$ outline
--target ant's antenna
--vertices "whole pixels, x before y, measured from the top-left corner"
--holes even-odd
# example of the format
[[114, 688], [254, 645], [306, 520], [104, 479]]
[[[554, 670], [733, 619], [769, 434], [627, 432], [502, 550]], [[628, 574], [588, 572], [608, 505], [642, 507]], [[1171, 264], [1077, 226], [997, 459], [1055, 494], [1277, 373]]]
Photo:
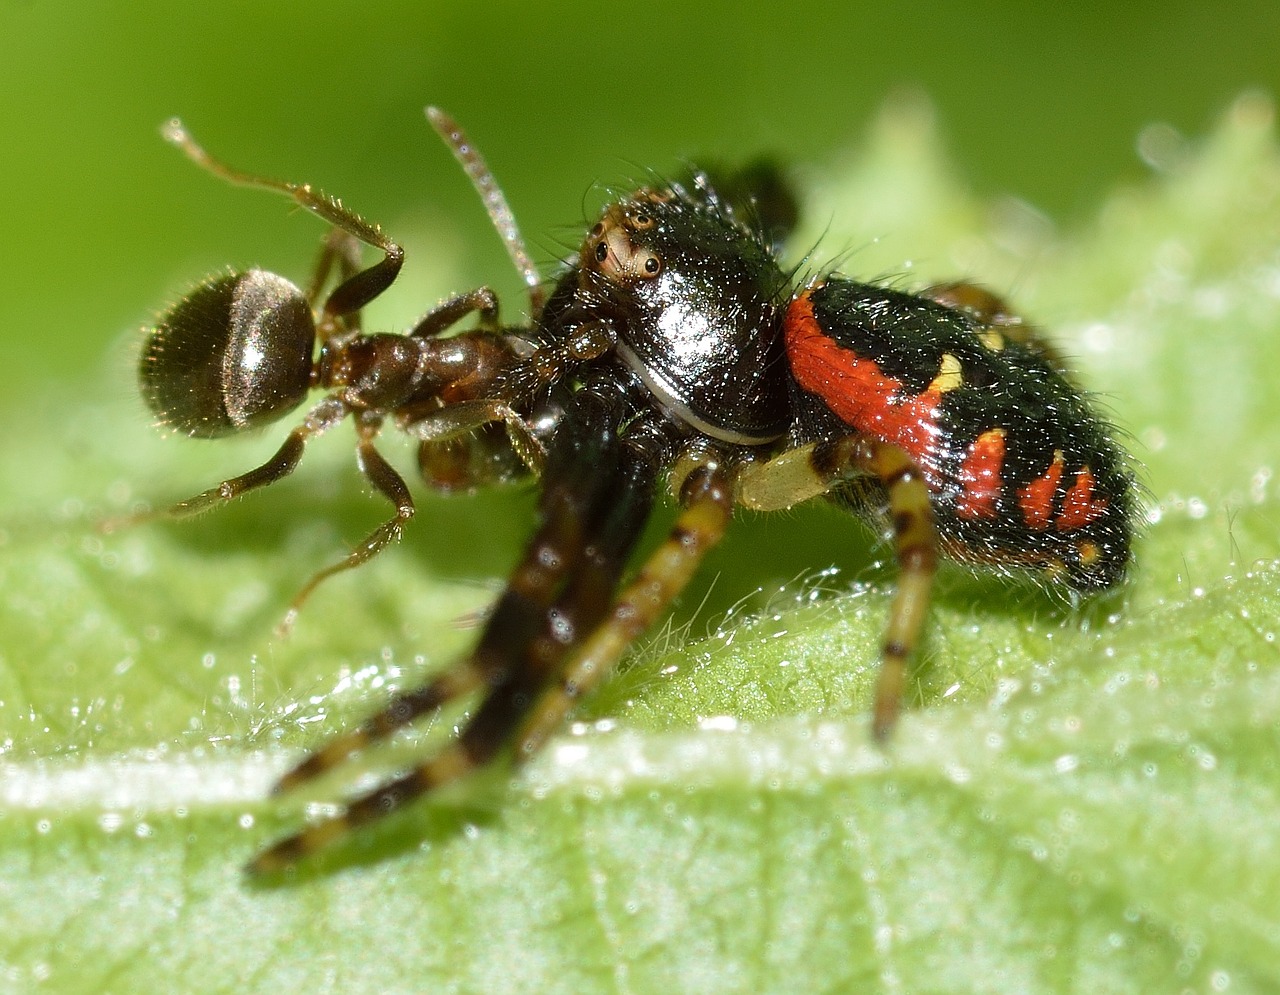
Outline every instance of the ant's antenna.
[[514, 217], [501, 190], [483, 158], [454, 119], [440, 108], [430, 106], [424, 109], [428, 120], [464, 169], [483, 201], [490, 219], [504, 243], [510, 258], [529, 289], [530, 303], [533, 314], [539, 314], [545, 302], [546, 293], [536, 266], [528, 253]]

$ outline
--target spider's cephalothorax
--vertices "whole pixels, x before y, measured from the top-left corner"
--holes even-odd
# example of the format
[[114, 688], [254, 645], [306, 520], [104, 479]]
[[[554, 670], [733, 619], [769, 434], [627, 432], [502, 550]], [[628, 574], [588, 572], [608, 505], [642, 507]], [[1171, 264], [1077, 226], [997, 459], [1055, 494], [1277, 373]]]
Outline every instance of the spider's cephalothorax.
[[[245, 175], [212, 159], [173, 121], [166, 134], [199, 164], [230, 181], [284, 192], [333, 226], [307, 291], [260, 269], [216, 275], [186, 296], [150, 330], [141, 361], [142, 392], [161, 423], [194, 436], [215, 437], [266, 424], [298, 406], [313, 387], [326, 391], [269, 461], [169, 509], [174, 516], [196, 513], [293, 471], [309, 439], [352, 416], [361, 471], [397, 511], [346, 558], [312, 577], [288, 609], [287, 624], [321, 579], [365, 562], [397, 538], [415, 508], [406, 483], [374, 446], [385, 419], [419, 441], [419, 468], [428, 485], [450, 490], [532, 474], [540, 480], [539, 525], [469, 654], [422, 687], [399, 694], [382, 711], [314, 752], [280, 781], [281, 791], [314, 777], [453, 698], [476, 692], [481, 700], [457, 739], [421, 764], [259, 855], [251, 870], [274, 871], [509, 750], [518, 761], [532, 753], [681, 591], [738, 506], [771, 511], [825, 494], [867, 518], [891, 538], [901, 570], [882, 649], [872, 729], [882, 739], [896, 720], [908, 658], [918, 642], [938, 557], [1031, 572], [1077, 592], [1114, 585], [1128, 565], [1134, 485], [1124, 454], [1046, 345], [996, 297], [969, 284], [951, 284], [909, 294], [832, 275], [797, 288], [774, 254], [795, 216], [777, 173], [756, 167], [712, 181], [705, 173], [640, 190], [607, 205], [546, 295], [500, 192], [477, 153], [446, 114], [429, 109], [431, 120], [469, 171], [531, 292], [528, 323], [503, 325], [494, 293], [484, 287], [440, 303], [406, 335], [366, 334], [360, 327], [360, 310], [395, 280], [404, 254], [381, 230], [312, 188]], [[664, 478], [681, 509], [670, 536], [626, 578], [624, 572]], [[381, 261], [362, 269], [360, 242], [383, 250]], [[477, 328], [443, 335], [472, 312]]]

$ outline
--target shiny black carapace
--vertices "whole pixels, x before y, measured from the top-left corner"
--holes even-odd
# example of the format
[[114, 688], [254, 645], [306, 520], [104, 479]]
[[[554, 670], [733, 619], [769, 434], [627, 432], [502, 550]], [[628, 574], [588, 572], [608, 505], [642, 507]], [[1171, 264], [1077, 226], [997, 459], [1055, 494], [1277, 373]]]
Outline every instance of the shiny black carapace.
[[[397, 278], [404, 252], [380, 230], [320, 191], [240, 173], [210, 158], [175, 120], [165, 134], [198, 163], [227, 181], [283, 192], [332, 226], [307, 288], [257, 269], [211, 276], [162, 317], [148, 335], [139, 365], [143, 394], [162, 425], [210, 439], [265, 425], [296, 409], [314, 389], [323, 392], [267, 463], [168, 509], [174, 515], [194, 514], [292, 473], [309, 440], [351, 417], [361, 473], [396, 509], [353, 553], [310, 579], [289, 608], [286, 625], [321, 579], [367, 561], [397, 538], [415, 510], [407, 484], [375, 447], [384, 422], [419, 440], [419, 471], [428, 485], [450, 490], [532, 475], [540, 487], [539, 524], [469, 654], [423, 686], [396, 696], [382, 711], [316, 750], [278, 783], [288, 791], [454, 698], [475, 693], [479, 702], [458, 739], [416, 767], [259, 855], [250, 870], [273, 872], [506, 752], [527, 758], [679, 594], [738, 506], [771, 511], [825, 494], [891, 536], [901, 571], [882, 650], [872, 730], [883, 739], [896, 721], [907, 662], [919, 640], [939, 555], [1004, 571], [1030, 572], [1070, 591], [1087, 592], [1117, 583], [1129, 560], [1135, 485], [1125, 455], [1051, 350], [998, 298], [970, 284], [948, 284], [909, 294], [832, 275], [798, 286], [775, 250], [795, 221], [795, 207], [775, 170], [760, 167], [716, 176], [694, 170], [678, 182], [656, 183], [608, 203], [552, 283], [543, 285], [491, 173], [455, 123], [438, 109], [427, 114], [471, 176], [529, 291], [529, 315], [517, 324], [503, 323], [494, 293], [485, 286], [437, 304], [406, 335], [363, 332], [360, 311]], [[681, 510], [668, 538], [627, 577], [627, 564], [664, 480]], [[379, 262], [363, 266], [361, 244], [382, 250]]]

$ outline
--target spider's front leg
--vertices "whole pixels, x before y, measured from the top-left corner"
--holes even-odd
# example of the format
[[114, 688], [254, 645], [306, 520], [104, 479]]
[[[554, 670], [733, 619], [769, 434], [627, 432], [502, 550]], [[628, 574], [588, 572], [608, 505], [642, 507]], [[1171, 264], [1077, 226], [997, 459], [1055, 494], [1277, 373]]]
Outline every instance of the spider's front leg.
[[624, 436], [620, 427], [632, 408], [608, 379], [589, 382], [571, 396], [547, 454], [540, 508], [541, 523], [490, 616], [473, 652], [420, 688], [401, 694], [380, 712], [310, 756], [282, 779], [276, 790], [283, 792], [334, 768], [354, 752], [385, 737], [451, 699], [478, 690], [485, 696], [457, 740], [414, 769], [350, 803], [343, 814], [312, 825], [263, 852], [249, 867], [254, 874], [281, 870], [414, 798], [461, 777], [492, 759], [510, 740], [525, 716], [583, 641], [607, 615], [619, 577], [649, 514], [658, 469], [665, 456], [666, 441], [660, 430], [649, 433], [633, 421]]
[[878, 482], [888, 499], [887, 512], [900, 572], [886, 630], [873, 710], [873, 733], [878, 740], [886, 740], [900, 712], [908, 662], [919, 641], [927, 610], [938, 557], [939, 542], [928, 491], [920, 468], [903, 449], [894, 444], [858, 434], [802, 445], [764, 462], [748, 464], [738, 474], [736, 484], [738, 503], [759, 510], [780, 510], [821, 495], [859, 477], [869, 477]]
[[573, 656], [557, 683], [546, 690], [517, 735], [517, 761], [530, 757], [561, 724], [580, 699], [606, 679], [629, 645], [653, 624], [685, 588], [706, 555], [723, 537], [732, 514], [732, 465], [712, 446], [685, 452], [672, 473], [672, 485], [683, 508], [668, 538], [649, 558], [617, 598], [607, 619], [595, 630]]

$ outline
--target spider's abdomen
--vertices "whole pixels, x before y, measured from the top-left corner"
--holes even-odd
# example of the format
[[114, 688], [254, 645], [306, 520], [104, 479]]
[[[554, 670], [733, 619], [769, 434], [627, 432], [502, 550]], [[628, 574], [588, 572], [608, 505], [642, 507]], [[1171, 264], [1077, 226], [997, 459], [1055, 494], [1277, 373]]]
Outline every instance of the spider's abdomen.
[[[999, 326], [984, 324], [967, 311], [928, 298], [833, 277], [798, 294], [787, 311], [784, 338], [792, 376], [796, 442], [816, 441], [854, 432], [891, 442], [902, 448], [922, 470], [945, 551], [955, 559], [997, 566], [1047, 570], [1079, 590], [1109, 586], [1122, 576], [1129, 559], [1134, 483], [1111, 429], [1039, 345], [1004, 334]], [[876, 511], [880, 496], [856, 485], [846, 494], [860, 510]]]

